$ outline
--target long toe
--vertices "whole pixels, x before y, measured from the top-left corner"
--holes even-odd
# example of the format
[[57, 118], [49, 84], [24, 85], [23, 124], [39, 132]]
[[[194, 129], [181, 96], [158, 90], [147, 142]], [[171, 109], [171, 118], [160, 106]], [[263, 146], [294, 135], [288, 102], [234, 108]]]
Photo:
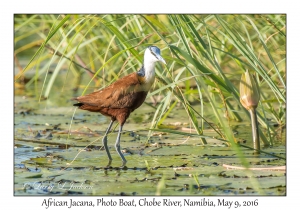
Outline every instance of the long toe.
[[120, 168], [127, 168], [126, 165], [127, 161], [125, 160], [126, 161], [122, 161], [122, 166], [121, 164]]
[[111, 167], [112, 159], [110, 159], [106, 167], [104, 168], [108, 168]]

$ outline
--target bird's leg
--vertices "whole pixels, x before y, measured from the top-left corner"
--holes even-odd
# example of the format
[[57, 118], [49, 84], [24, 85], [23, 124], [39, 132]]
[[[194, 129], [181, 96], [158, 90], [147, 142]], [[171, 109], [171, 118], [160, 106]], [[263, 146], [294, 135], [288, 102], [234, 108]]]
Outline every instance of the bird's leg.
[[115, 121], [111, 121], [108, 128], [107, 129], [105, 134], [102, 140], [102, 142], [104, 146], [104, 147], [109, 159], [108, 165], [106, 166], [110, 166], [112, 161], [112, 158], [109, 151], [107, 143], [107, 135], [109, 132], [114, 122]]
[[121, 167], [124, 167], [126, 165], [126, 161], [127, 162], [120, 149], [120, 139], [123, 125], [120, 125], [118, 134], [117, 139], [115, 144], [115, 148], [120, 157], [121, 157], [122, 161], [123, 162]]

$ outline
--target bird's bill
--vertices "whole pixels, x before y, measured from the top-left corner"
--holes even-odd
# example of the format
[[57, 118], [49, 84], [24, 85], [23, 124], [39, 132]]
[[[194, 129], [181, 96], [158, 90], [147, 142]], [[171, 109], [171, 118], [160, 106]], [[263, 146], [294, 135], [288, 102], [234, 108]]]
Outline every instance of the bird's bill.
[[164, 63], [165, 65], [166, 63], [166, 61], [159, 55], [157, 55], [158, 60]]

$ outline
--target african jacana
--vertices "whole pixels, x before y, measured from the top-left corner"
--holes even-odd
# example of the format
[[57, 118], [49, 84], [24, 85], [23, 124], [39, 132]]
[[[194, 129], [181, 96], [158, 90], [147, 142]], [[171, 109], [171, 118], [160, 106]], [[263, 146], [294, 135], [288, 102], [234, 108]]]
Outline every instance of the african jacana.
[[140, 70], [130, 74], [120, 79], [103, 89], [86, 95], [73, 98], [79, 102], [73, 105], [79, 107], [79, 109], [86, 110], [93, 112], [99, 112], [104, 115], [110, 117], [111, 121], [102, 140], [105, 149], [109, 159], [108, 167], [110, 166], [112, 159], [107, 144], [107, 135], [116, 119], [120, 125], [115, 145], [115, 149], [121, 158], [123, 163], [121, 167], [125, 166], [126, 162], [127, 162], [120, 149], [120, 139], [123, 126], [125, 123], [131, 112], [140, 107], [145, 100], [147, 94], [155, 80], [155, 62], [160, 61], [166, 64], [165, 60], [161, 56], [160, 49], [155, 46], [150, 46], [145, 51], [143, 64]]

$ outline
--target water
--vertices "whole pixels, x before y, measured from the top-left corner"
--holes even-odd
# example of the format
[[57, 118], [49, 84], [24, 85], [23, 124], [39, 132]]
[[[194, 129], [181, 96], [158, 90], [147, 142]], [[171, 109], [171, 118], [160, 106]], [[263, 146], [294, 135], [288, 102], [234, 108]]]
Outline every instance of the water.
[[[232, 148], [213, 138], [207, 138], [208, 145], [202, 145], [199, 138], [167, 133], [156, 133], [151, 136], [147, 144], [149, 130], [154, 110], [145, 105], [132, 114], [124, 127], [124, 131], [121, 138], [121, 147], [128, 162], [126, 168], [120, 169], [121, 160], [114, 149], [114, 143], [117, 135], [116, 131], [109, 135], [109, 145], [113, 160], [111, 168], [104, 168], [109, 161], [102, 147], [101, 139], [108, 125], [109, 119], [98, 114], [77, 110], [71, 129], [72, 133], [68, 138], [69, 127], [74, 110], [71, 101], [66, 100], [60, 105], [46, 101], [39, 103], [32, 97], [15, 96], [15, 142], [15, 164], [14, 195], [157, 195], [259, 195], [286, 195], [286, 176], [284, 171], [261, 171], [227, 170], [222, 164], [242, 166], [240, 159]], [[263, 154], [255, 156], [251, 150], [243, 148], [242, 151], [252, 167], [268, 167], [285, 165], [285, 161], [278, 158]], [[172, 123], [180, 129], [190, 127], [183, 108], [178, 107], [176, 111], [176, 117], [168, 118], [164, 124]], [[243, 126], [236, 126], [237, 138], [247, 140], [246, 145], [251, 146], [250, 125], [244, 122]], [[285, 156], [285, 145], [277, 139], [277, 144], [271, 148], [266, 148], [265, 151], [279, 155]], [[216, 136], [215, 132], [207, 128], [203, 133], [208, 136]]]

